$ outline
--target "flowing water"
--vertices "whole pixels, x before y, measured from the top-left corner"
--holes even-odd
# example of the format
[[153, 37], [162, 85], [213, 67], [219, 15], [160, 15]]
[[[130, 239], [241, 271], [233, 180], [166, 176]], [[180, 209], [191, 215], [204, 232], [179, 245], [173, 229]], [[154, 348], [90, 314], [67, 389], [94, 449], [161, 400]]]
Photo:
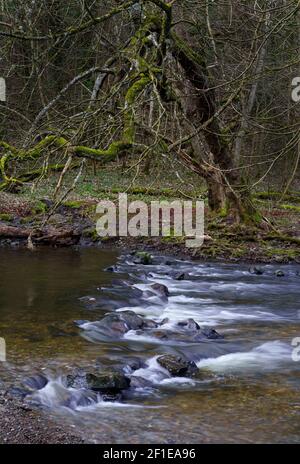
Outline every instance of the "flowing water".
[[[51, 382], [32, 396], [46, 414], [53, 415], [60, 421], [73, 425], [89, 442], [108, 443], [129, 443], [300, 442], [300, 363], [292, 359], [292, 340], [300, 335], [300, 266], [280, 266], [285, 276], [277, 277], [274, 272], [279, 266], [266, 266], [263, 276], [249, 273], [247, 265], [198, 263], [186, 261], [157, 259], [156, 264], [148, 266], [134, 265], [131, 259], [114, 251], [100, 251], [95, 249], [71, 250], [42, 250], [34, 252], [0, 249], [0, 337], [5, 338], [7, 346], [7, 362], [0, 364], [0, 386], [19, 385], [25, 376], [43, 372]], [[118, 365], [133, 357], [141, 358], [146, 365], [129, 375], [141, 377], [151, 382], [151, 387], [141, 388], [133, 395], [116, 402], [102, 401], [99, 397], [83, 402], [80, 391], [66, 388], [60, 378], [77, 367], [87, 371], [101, 365]], [[225, 339], [196, 342], [161, 340], [132, 330], [120, 339], [110, 339], [95, 331], [89, 322], [99, 321], [107, 312], [129, 309], [157, 321], [168, 318], [164, 325], [171, 331], [177, 321], [192, 318], [202, 327], [212, 327], [223, 335]], [[203, 373], [202, 378], [172, 378], [157, 364], [156, 357], [162, 353], [182, 354], [194, 360]], [[167, 285], [170, 295], [167, 302], [146, 292], [153, 282]], [[185, 280], [175, 280], [172, 272], [185, 273]], [[117, 263], [116, 272], [106, 272], [105, 268]], [[80, 329], [74, 324], [74, 320], [82, 320]]]

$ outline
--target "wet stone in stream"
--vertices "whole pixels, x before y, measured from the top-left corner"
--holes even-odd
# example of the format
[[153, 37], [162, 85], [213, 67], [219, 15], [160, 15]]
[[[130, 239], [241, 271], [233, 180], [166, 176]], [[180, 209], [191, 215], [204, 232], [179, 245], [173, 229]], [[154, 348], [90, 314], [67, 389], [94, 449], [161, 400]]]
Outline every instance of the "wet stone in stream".
[[164, 368], [173, 376], [177, 377], [188, 377], [193, 375], [197, 373], [198, 369], [196, 365], [193, 361], [188, 361], [180, 357], [172, 355], [165, 355], [157, 357], [157, 362]]

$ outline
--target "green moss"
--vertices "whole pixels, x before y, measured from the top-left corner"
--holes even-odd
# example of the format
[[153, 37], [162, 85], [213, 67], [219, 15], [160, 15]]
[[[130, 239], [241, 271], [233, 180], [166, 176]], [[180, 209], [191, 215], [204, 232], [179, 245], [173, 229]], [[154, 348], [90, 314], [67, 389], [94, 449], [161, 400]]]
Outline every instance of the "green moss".
[[[92, 228], [85, 229], [82, 234], [85, 237], [90, 238], [95, 242], [100, 240], [100, 238], [95, 227], [90, 227]], [[102, 237], [101, 240], [103, 239]]]
[[77, 146], [73, 149], [75, 154], [82, 156], [89, 156], [95, 159], [99, 159], [103, 158], [104, 162], [115, 160], [115, 159], [122, 151], [130, 149], [133, 144], [125, 141], [118, 141], [116, 142], [112, 142], [106, 150], [99, 149], [95, 149], [84, 146]]
[[287, 200], [293, 202], [300, 202], [300, 195], [298, 192], [294, 192], [286, 193], [283, 197], [281, 192], [274, 191], [270, 191], [268, 192], [256, 192], [254, 195], [255, 198], [258, 198], [264, 200], [273, 200], [275, 201], [281, 199]]
[[183, 39], [173, 32], [172, 35], [173, 40], [178, 51], [184, 54], [191, 62], [196, 63], [201, 67], [206, 69], [206, 65], [205, 61], [202, 56], [190, 47]]
[[26, 216], [28, 217], [24, 217], [20, 219], [20, 223], [22, 224], [26, 224], [30, 223], [34, 221], [34, 217], [32, 216]]
[[32, 214], [35, 215], [41, 214], [45, 214], [47, 207], [45, 203], [39, 200], [35, 201], [31, 208]]
[[287, 210], [295, 211], [296, 212], [300, 213], [300, 207], [292, 205], [286, 204], [282, 204], [281, 203], [280, 208]]
[[285, 249], [279, 248], [273, 248], [271, 247], [265, 251], [268, 256], [271, 257], [275, 257], [277, 256], [289, 259], [289, 260], [293, 260], [297, 258], [299, 258], [299, 251], [298, 249], [290, 248], [283, 248]]
[[142, 252], [140, 251], [135, 253], [136, 258], [144, 265], [148, 265], [152, 264], [152, 258], [151, 254], [147, 252]]
[[74, 209], [80, 209], [84, 202], [83, 200], [75, 200], [73, 201], [67, 201], [63, 203], [63, 207], [64, 206]]
[[1, 213], [0, 216], [0, 220], [2, 221], [9, 222], [13, 221], [13, 216], [9, 215], [11, 214], [5, 213]]
[[225, 207], [221, 209], [218, 214], [219, 217], [223, 218], [227, 217], [228, 213], [228, 209], [229, 208]]

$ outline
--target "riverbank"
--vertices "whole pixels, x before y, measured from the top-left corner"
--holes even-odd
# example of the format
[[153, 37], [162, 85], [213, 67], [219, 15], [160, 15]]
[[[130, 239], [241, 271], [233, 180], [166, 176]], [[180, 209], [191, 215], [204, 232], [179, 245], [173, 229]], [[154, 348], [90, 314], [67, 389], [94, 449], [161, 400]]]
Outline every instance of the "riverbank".
[[41, 411], [31, 409], [30, 407], [14, 397], [12, 398], [0, 392], [0, 444], [79, 444], [84, 442], [74, 430], [64, 425], [63, 427], [58, 424]]
[[[172, 233], [168, 236], [156, 238], [147, 237], [109, 238], [100, 238], [96, 231], [96, 207], [98, 200], [94, 198], [79, 199], [67, 201], [55, 208], [53, 201], [47, 198], [36, 200], [25, 198], [21, 196], [0, 193], [0, 245], [14, 247], [27, 247], [32, 248], [42, 246], [66, 247], [73, 246], [94, 246], [108, 248], [114, 247], [135, 250], [155, 250], [163, 253], [205, 260], [225, 260], [234, 262], [279, 263], [300, 262], [300, 218], [298, 202], [300, 198], [296, 195], [289, 197], [289, 204], [277, 204], [276, 195], [258, 194], [257, 199], [261, 214], [267, 219], [261, 226], [256, 227], [240, 224], [234, 224], [229, 217], [213, 216], [207, 209], [205, 213], [205, 239], [203, 245], [199, 248], [186, 248], [185, 243], [185, 237], [173, 237]], [[130, 200], [141, 198], [138, 194], [130, 197]], [[160, 199], [155, 196], [151, 199]]]

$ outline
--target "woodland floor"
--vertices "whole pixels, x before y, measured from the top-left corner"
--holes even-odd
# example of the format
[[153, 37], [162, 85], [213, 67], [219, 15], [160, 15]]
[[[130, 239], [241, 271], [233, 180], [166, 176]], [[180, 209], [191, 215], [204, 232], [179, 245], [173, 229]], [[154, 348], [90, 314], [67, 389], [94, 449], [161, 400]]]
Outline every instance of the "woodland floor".
[[[143, 175], [136, 176], [132, 170], [126, 173], [119, 167], [109, 167], [97, 173], [91, 172], [84, 177], [44, 224], [54, 205], [52, 196], [58, 177], [54, 175], [37, 183], [33, 191], [32, 186], [25, 187], [19, 194], [0, 193], [0, 244], [18, 246], [27, 244], [27, 234], [32, 233], [33, 245], [53, 245], [58, 246], [81, 245], [95, 245], [99, 246], [155, 249], [161, 252], [186, 255], [196, 259], [215, 259], [239, 261], [287, 263], [295, 261], [300, 263], [300, 189], [294, 189], [283, 195], [279, 185], [263, 185], [264, 190], [254, 192], [253, 201], [258, 210], [271, 223], [271, 227], [254, 227], [233, 224], [230, 218], [212, 215], [206, 207], [205, 214], [205, 233], [210, 237], [199, 249], [185, 248], [185, 237], [170, 236], [157, 238], [143, 238], [100, 239], [96, 232], [96, 205], [102, 199], [110, 199], [117, 202], [119, 193], [124, 192], [128, 193], [128, 201], [142, 200], [149, 204], [154, 200], [173, 200], [202, 199], [206, 202], [205, 186], [199, 184], [199, 188], [195, 188], [199, 179], [192, 176], [185, 177], [185, 172], [179, 177], [162, 169], [156, 177]], [[60, 194], [62, 197], [71, 185], [74, 174], [70, 173]]]

